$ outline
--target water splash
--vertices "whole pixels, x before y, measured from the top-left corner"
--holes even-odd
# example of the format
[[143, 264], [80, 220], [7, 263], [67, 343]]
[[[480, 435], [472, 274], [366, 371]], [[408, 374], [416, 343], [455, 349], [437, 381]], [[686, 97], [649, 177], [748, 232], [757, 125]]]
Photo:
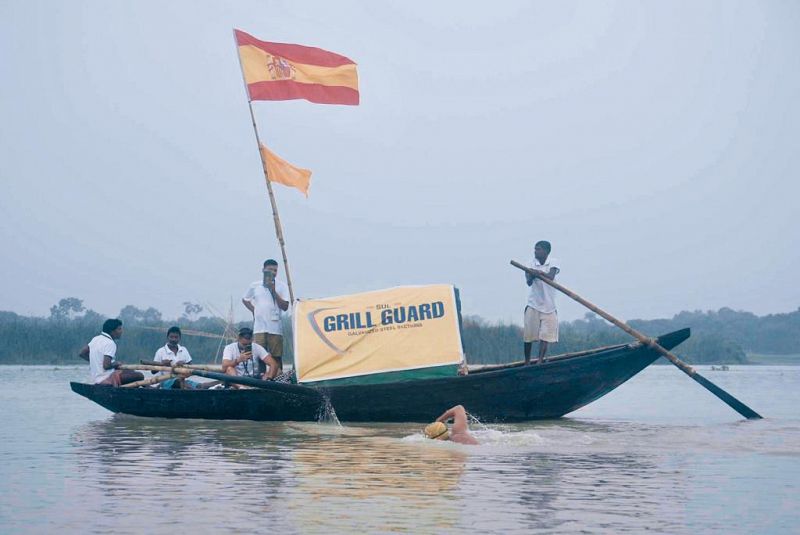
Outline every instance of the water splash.
[[326, 423], [336, 425], [340, 427], [342, 426], [337, 416], [334, 408], [327, 394], [323, 394], [323, 400], [320, 406], [317, 418], [319, 423]]
[[473, 434], [482, 446], [496, 452], [506, 448], [522, 451], [541, 448], [548, 445], [548, 441], [539, 433], [533, 430], [515, 431], [496, 429], [486, 427], [473, 433]]
[[484, 424], [474, 415], [468, 412], [466, 412], [466, 413], [468, 420], [469, 425], [475, 427], [473, 426], [477, 426], [481, 429], [483, 430], [487, 430], [490, 428]]

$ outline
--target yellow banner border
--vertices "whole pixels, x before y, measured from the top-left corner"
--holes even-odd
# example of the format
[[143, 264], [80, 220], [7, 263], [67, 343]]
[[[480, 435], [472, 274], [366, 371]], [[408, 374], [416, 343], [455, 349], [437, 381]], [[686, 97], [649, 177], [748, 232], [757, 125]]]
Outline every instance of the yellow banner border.
[[[451, 284], [443, 284], [449, 287], [455, 310], [454, 319], [455, 327], [459, 333], [458, 339], [460, 359], [458, 361], [441, 363], [416, 367], [391, 369], [361, 373], [333, 376], [316, 379], [313, 381], [303, 381], [297, 376], [298, 384], [333, 380], [338, 379], [363, 376], [402, 371], [418, 370], [422, 369], [459, 364], [465, 361], [465, 356], [461, 331], [461, 326], [459, 320], [459, 301], [456, 296], [455, 286]], [[294, 359], [294, 369], [296, 374], [299, 367], [298, 363], [300, 360], [297, 350], [298, 346], [297, 341], [298, 331], [296, 323], [298, 316], [296, 309], [293, 318], [293, 346], [295, 350]], [[374, 293], [409, 288], [422, 288], [439, 285], [437, 284], [430, 284], [426, 285], [406, 285], [367, 291], [357, 293], [360, 294]], [[345, 298], [355, 294], [346, 294], [317, 299], [336, 299]]]

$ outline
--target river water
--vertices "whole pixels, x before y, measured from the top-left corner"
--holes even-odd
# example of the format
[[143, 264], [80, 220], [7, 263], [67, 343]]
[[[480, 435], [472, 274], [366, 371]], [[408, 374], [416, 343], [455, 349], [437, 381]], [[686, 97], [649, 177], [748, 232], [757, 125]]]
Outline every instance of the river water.
[[177, 530], [304, 533], [412, 531], [418, 533], [443, 533], [470, 530], [495, 533], [608, 532], [694, 533], [715, 531], [733, 533], [799, 533], [800, 516], [800, 366], [735, 366], [725, 372], [700, 368], [704, 375], [764, 415], [764, 421], [745, 421], [672, 366], [652, 366], [604, 398], [560, 420], [516, 425], [473, 424], [479, 447], [423, 440], [417, 424], [260, 423], [256, 422], [149, 419], [114, 415], [69, 390], [68, 380], [86, 380], [86, 367], [71, 368], [0, 366], [2, 425], [0, 436], [0, 533], [43, 533], [59, 530], [72, 533], [173, 533]]

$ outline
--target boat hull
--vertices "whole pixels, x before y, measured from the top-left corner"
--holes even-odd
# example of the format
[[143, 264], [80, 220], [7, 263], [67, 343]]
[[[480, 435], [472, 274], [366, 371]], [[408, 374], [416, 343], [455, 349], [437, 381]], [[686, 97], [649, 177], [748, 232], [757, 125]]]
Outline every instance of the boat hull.
[[[473, 373], [467, 376], [371, 385], [356, 385], [316, 388], [299, 385], [271, 384], [266, 388], [218, 390], [165, 390], [153, 388], [128, 389], [71, 382], [72, 390], [114, 412], [148, 417], [257, 420], [262, 421], [315, 421], [324, 416], [328, 402], [342, 422], [428, 422], [453, 405], [462, 404], [472, 414], [486, 422], [515, 422], [557, 418], [578, 409], [610, 392], [659, 358], [659, 354], [639, 342], [564, 358], [556, 358], [542, 365], [512, 366]], [[683, 329], [658, 338], [662, 346], [671, 349], [689, 337], [689, 329]]]

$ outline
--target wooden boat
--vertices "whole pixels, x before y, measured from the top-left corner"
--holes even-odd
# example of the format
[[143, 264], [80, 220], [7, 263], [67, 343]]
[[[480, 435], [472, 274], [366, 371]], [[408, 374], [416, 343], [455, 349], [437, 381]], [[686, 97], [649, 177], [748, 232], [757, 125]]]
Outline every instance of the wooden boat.
[[[525, 366], [520, 363], [476, 369], [465, 376], [425, 379], [379, 384], [317, 387], [266, 382], [263, 388], [219, 390], [166, 390], [151, 388], [120, 388], [71, 382], [72, 390], [113, 412], [148, 417], [246, 420], [267, 421], [318, 421], [331, 406], [341, 422], [428, 422], [453, 405], [460, 404], [483, 422], [515, 422], [557, 418], [576, 410], [609, 393], [660, 357], [657, 352], [639, 342], [551, 357], [545, 364]], [[684, 329], [658, 337], [658, 343], [669, 350], [690, 337], [690, 329]]]

